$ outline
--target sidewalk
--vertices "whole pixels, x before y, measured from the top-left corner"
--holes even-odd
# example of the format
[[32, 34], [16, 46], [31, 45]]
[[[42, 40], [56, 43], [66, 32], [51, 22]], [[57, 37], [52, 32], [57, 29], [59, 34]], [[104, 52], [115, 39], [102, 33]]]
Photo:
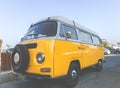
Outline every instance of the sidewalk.
[[[12, 72], [12, 70], [2, 71], [1, 68], [1, 57], [0, 59], [0, 84], [10, 81], [15, 79], [15, 76]], [[8, 62], [7, 64], [9, 64]]]
[[104, 55], [105, 57], [114, 56], [120, 56], [120, 54], [112, 54], [108, 55]]
[[7, 71], [1, 72], [0, 70], [0, 84], [10, 81], [15, 79], [15, 75], [11, 72], [13, 71]]

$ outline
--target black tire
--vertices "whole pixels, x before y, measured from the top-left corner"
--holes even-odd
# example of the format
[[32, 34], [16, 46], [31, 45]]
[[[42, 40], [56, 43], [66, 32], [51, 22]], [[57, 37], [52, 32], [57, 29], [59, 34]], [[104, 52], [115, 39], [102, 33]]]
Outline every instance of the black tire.
[[97, 64], [95, 66], [96, 71], [101, 71], [103, 67], [102, 65], [102, 61], [100, 59]]
[[65, 84], [68, 86], [75, 86], [77, 83], [79, 79], [79, 74], [80, 72], [79, 65], [78, 65], [75, 63], [71, 63], [71, 65], [70, 65], [68, 73], [65, 79]]
[[117, 54], [119, 54], [118, 50], [116, 53]]
[[[28, 67], [29, 63], [29, 53], [27, 47], [24, 45], [19, 45], [21, 44], [17, 45], [16, 45], [13, 51], [12, 56], [12, 67], [14, 71], [20, 73], [24, 73]], [[16, 60], [16, 58], [17, 58], [17, 59]]]

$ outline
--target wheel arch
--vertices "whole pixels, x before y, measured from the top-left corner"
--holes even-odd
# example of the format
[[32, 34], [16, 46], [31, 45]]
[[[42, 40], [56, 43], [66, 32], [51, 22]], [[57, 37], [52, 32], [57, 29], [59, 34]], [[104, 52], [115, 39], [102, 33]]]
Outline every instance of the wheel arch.
[[70, 68], [70, 65], [74, 63], [77, 65], [78, 65], [80, 71], [81, 67], [81, 65], [79, 60], [75, 59], [77, 60], [72, 60], [69, 64], [69, 65], [68, 69], [67, 74]]
[[104, 62], [104, 60], [105, 59], [101, 58], [97, 60], [99, 61], [97, 62], [101, 61]]

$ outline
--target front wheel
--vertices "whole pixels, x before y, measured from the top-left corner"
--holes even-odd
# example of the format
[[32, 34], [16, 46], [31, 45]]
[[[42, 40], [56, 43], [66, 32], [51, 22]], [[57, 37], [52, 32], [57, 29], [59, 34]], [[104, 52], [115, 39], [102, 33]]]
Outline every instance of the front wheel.
[[79, 79], [79, 70], [80, 70], [78, 65], [75, 63], [71, 63], [67, 76], [65, 79], [65, 83], [69, 86], [75, 86], [77, 83]]
[[96, 65], [95, 64], [96, 71], [101, 71], [103, 66], [102, 65], [102, 61], [100, 59]]

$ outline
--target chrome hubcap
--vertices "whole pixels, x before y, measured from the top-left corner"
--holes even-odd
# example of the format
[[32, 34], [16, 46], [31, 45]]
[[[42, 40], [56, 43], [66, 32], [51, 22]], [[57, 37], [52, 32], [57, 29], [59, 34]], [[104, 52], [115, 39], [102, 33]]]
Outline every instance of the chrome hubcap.
[[99, 64], [100, 67], [102, 64], [102, 62], [101, 61], [98, 62]]
[[75, 79], [76, 79], [77, 75], [77, 71], [75, 70], [74, 69], [71, 73], [72, 78]]
[[14, 58], [14, 63], [17, 64], [19, 63], [20, 59], [19, 53], [15, 53]]

